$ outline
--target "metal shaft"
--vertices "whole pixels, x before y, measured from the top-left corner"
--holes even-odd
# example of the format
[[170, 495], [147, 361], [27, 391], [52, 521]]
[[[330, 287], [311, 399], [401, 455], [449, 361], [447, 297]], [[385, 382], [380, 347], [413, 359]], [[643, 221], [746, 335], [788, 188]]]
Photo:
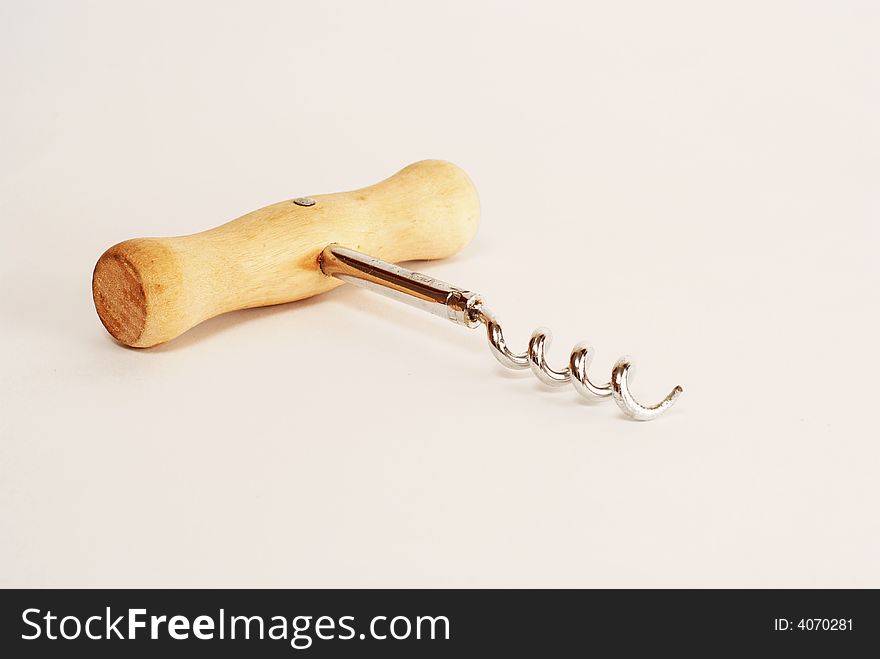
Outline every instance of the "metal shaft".
[[457, 324], [475, 328], [480, 324], [479, 313], [481, 302], [479, 294], [464, 290], [447, 283], [338, 245], [330, 245], [323, 250], [320, 259], [320, 267], [325, 274], [373, 291], [445, 318]]

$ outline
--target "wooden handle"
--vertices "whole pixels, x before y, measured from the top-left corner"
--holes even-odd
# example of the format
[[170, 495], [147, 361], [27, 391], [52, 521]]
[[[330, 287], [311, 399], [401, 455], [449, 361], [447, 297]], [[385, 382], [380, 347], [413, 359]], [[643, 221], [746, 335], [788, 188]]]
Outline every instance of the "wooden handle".
[[214, 229], [187, 236], [168, 238], [139, 238], [120, 243], [107, 250], [97, 262], [93, 276], [93, 298], [102, 323], [116, 340], [131, 347], [149, 347], [170, 340], [206, 319], [232, 310], [291, 302], [324, 292], [342, 283], [322, 273], [317, 258], [326, 245], [336, 243], [391, 262], [448, 257], [463, 248], [475, 234], [479, 217], [479, 203], [476, 191], [466, 174], [452, 163], [428, 159], [411, 165], [384, 181], [356, 191], [313, 196], [314, 206], [301, 206], [289, 200], [262, 208]]

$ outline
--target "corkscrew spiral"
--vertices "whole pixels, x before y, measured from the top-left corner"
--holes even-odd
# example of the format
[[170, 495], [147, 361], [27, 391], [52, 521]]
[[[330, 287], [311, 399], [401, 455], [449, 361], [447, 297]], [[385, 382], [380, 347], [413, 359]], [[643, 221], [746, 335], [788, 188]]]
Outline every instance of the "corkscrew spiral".
[[545, 349], [550, 341], [550, 332], [545, 328], [538, 328], [533, 332], [526, 353], [513, 353], [506, 344], [500, 323], [489, 309], [481, 305], [475, 312], [475, 319], [484, 325], [493, 355], [505, 367], [516, 370], [530, 368], [536, 377], [549, 386], [563, 386], [570, 382], [579, 393], [586, 397], [595, 396], [603, 398], [612, 397], [623, 412], [632, 419], [642, 421], [654, 419], [666, 412], [672, 406], [683, 391], [682, 387], [677, 386], [660, 402], [652, 406], [645, 406], [636, 401], [629, 389], [629, 380], [633, 375], [633, 366], [628, 357], [622, 357], [613, 365], [610, 382], [596, 385], [587, 375], [593, 356], [593, 349], [585, 343], [578, 343], [571, 352], [568, 366], [560, 370], [552, 368], [545, 359]]

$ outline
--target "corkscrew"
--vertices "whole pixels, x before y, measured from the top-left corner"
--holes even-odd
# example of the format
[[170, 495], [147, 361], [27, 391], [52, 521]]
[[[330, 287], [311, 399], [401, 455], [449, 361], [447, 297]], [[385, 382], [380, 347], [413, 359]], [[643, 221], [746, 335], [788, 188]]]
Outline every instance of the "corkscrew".
[[594, 351], [582, 342], [572, 350], [567, 366], [553, 369], [544, 358], [551, 334], [542, 327], [534, 331], [523, 354], [508, 349], [500, 322], [478, 294], [399, 266], [392, 261], [441, 258], [459, 251], [475, 234], [479, 213], [479, 201], [471, 180], [457, 167], [445, 161], [422, 161], [406, 168], [381, 183], [352, 192], [296, 198], [262, 208], [219, 227], [185, 237], [129, 239], [110, 248], [98, 260], [93, 275], [93, 297], [101, 322], [115, 339], [127, 346], [145, 348], [170, 340], [204, 320], [232, 310], [290, 302], [318, 294], [345, 282], [367, 288], [470, 328], [484, 327], [492, 354], [505, 367], [518, 370], [530, 369], [541, 382], [554, 387], [571, 383], [577, 392], [588, 397], [612, 398], [630, 419], [651, 420], [668, 411], [683, 391], [677, 385], [660, 403], [644, 406], [631, 394], [632, 363], [625, 357], [614, 363], [608, 383], [596, 384], [588, 374]]
[[564, 386], [570, 382], [579, 393], [585, 396], [612, 397], [624, 413], [636, 420], [652, 420], [671, 408], [683, 390], [677, 385], [665, 399], [653, 406], [644, 406], [636, 401], [630, 391], [629, 386], [632, 364], [626, 357], [619, 359], [612, 369], [610, 382], [600, 385], [592, 383], [587, 374], [593, 356], [592, 347], [580, 342], [571, 352], [569, 365], [560, 370], [550, 367], [545, 360], [545, 349], [550, 340], [550, 332], [542, 327], [533, 331], [526, 353], [514, 353], [507, 347], [500, 322], [479, 294], [453, 286], [447, 283], [341, 246], [331, 245], [322, 250], [319, 262], [323, 272], [339, 279], [379, 293], [446, 318], [456, 324], [471, 328], [484, 326], [492, 353], [501, 365], [514, 370], [531, 369], [537, 378], [549, 386]]

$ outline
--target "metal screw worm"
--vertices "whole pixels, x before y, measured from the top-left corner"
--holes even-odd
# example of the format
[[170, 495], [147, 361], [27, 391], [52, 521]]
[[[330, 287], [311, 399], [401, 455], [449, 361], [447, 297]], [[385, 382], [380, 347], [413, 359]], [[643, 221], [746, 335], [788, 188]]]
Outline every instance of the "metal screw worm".
[[545, 360], [545, 348], [551, 340], [550, 331], [544, 328], [538, 328], [532, 333], [526, 353], [520, 354], [511, 352], [505, 342], [501, 325], [489, 309], [482, 307], [479, 312], [479, 320], [485, 327], [492, 352], [499, 363], [508, 368], [517, 370], [529, 368], [544, 383], [551, 386], [564, 386], [570, 382], [582, 396], [612, 397], [623, 412], [633, 419], [643, 421], [657, 418], [671, 407], [684, 390], [678, 385], [660, 402], [652, 406], [645, 406], [637, 402], [629, 390], [629, 379], [632, 375], [632, 364], [627, 356], [618, 359], [613, 368], [610, 382], [599, 385], [590, 380], [587, 373], [593, 357], [593, 349], [585, 343], [578, 343], [571, 352], [568, 366], [560, 370], [552, 369]]
[[331, 244], [323, 250], [319, 258], [321, 269], [326, 274], [374, 291], [443, 317], [457, 324], [472, 328], [484, 325], [492, 352], [499, 363], [510, 369], [521, 370], [529, 368], [544, 383], [551, 386], [563, 386], [569, 383], [583, 396], [612, 397], [623, 412], [632, 419], [643, 421], [655, 419], [668, 410], [684, 390], [678, 385], [660, 402], [652, 406], [646, 406], [636, 401], [629, 389], [629, 381], [633, 374], [632, 365], [626, 356], [615, 362], [609, 383], [596, 384], [587, 376], [593, 354], [592, 348], [584, 343], [577, 344], [570, 354], [569, 365], [559, 370], [549, 367], [545, 358], [545, 349], [551, 340], [549, 331], [541, 327], [533, 332], [526, 353], [513, 353], [506, 344], [501, 326], [494, 314], [486, 307], [480, 295], [353, 250]]

